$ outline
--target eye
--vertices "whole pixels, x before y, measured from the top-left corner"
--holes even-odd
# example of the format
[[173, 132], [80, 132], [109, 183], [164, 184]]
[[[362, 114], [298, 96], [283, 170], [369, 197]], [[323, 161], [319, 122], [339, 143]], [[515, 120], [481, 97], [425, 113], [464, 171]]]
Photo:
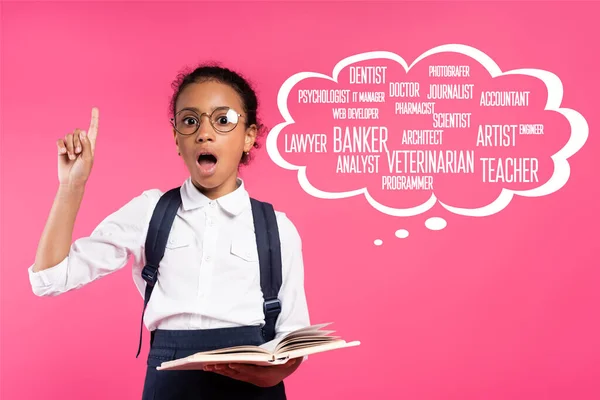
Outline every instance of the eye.
[[[189, 116], [191, 117], [186, 117], [182, 119], [182, 122], [187, 125], [196, 125], [197, 123], [197, 119], [194, 117], [193, 117]], [[191, 121], [191, 122], [188, 121], [192, 120]]]
[[213, 122], [219, 125], [220, 125], [224, 126], [229, 124], [232, 122], [230, 117], [228, 116], [230, 115], [227, 109], [218, 109], [213, 115]]

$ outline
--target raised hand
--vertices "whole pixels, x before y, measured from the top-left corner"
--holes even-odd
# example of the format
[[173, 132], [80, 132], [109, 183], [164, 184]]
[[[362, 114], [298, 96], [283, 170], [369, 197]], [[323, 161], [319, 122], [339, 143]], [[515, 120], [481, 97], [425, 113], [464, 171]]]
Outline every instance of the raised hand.
[[92, 107], [91, 121], [87, 132], [79, 129], [77, 129], [61, 138], [57, 140], [58, 158], [58, 171], [59, 183], [62, 185], [77, 186], [84, 186], [89, 178], [93, 164], [95, 147], [98, 130], [99, 112], [98, 108]]

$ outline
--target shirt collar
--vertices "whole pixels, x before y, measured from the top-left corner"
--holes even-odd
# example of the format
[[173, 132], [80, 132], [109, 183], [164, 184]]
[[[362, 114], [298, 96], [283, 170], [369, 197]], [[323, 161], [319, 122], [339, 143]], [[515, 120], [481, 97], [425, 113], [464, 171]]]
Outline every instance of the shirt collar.
[[[234, 191], [215, 200], [225, 211], [233, 215], [237, 215], [241, 213], [249, 203], [249, 195], [245, 188], [244, 182], [241, 178], [237, 178], [238, 187]], [[182, 186], [180, 190], [182, 201], [183, 209], [187, 211], [190, 210], [203, 207], [209, 204], [211, 200], [197, 189], [192, 182], [191, 177], [188, 177]]]

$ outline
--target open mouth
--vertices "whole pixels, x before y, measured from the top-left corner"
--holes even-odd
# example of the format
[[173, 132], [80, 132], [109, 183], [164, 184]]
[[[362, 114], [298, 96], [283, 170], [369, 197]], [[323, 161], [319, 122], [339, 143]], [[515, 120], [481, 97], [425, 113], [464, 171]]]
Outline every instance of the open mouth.
[[202, 172], [208, 174], [213, 173], [217, 163], [217, 157], [213, 154], [209, 152], [201, 152], [198, 156], [197, 160], [197, 164], [198, 164]]

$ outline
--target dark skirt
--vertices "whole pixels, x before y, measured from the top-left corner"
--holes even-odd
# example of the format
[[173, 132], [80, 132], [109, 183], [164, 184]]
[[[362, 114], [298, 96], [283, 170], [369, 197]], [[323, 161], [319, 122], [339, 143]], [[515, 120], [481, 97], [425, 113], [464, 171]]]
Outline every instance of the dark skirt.
[[206, 330], [157, 330], [152, 332], [151, 347], [149, 353], [142, 400], [218, 400], [222, 399], [233, 400], [237, 399], [246, 400], [285, 400], [286, 396], [283, 382], [273, 387], [263, 388], [241, 381], [211, 372], [198, 370], [170, 371], [159, 371], [155, 368], [165, 361], [169, 361], [191, 355], [197, 352], [214, 350], [219, 348], [246, 345], [262, 345], [265, 341], [260, 327], [242, 327]]

